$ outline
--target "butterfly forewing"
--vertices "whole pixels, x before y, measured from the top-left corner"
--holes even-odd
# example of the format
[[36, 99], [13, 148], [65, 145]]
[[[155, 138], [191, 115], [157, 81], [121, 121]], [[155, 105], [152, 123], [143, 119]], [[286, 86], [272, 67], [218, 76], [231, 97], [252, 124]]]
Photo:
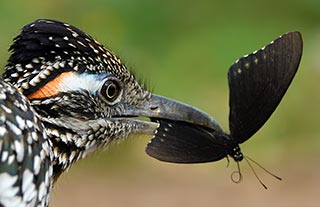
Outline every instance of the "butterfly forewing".
[[209, 129], [195, 125], [183, 122], [160, 119], [158, 121], [160, 125], [153, 139], [148, 144], [146, 150], [147, 154], [161, 161], [179, 163], [201, 163], [219, 160], [227, 156], [227, 149], [225, 146], [229, 142], [222, 137], [222, 132]]
[[290, 32], [277, 39], [264, 48], [240, 59], [230, 67], [228, 74], [228, 78], [230, 94], [230, 99], [229, 103], [230, 107], [229, 124], [231, 134], [234, 139], [241, 143], [250, 138], [253, 134], [259, 130], [271, 115], [281, 100], [295, 75], [298, 68], [302, 53], [302, 40], [300, 32]]

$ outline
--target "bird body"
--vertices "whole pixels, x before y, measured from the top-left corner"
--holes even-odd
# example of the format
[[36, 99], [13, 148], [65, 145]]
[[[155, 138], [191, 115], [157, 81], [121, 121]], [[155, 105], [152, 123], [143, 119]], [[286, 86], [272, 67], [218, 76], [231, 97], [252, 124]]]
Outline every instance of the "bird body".
[[47, 137], [42, 123], [31, 106], [27, 98], [21, 94], [18, 90], [8, 83], [1, 81], [0, 84], [0, 170], [0, 206], [47, 206], [49, 202], [50, 191], [52, 186], [52, 181], [53, 165], [51, 164], [53, 160], [52, 145], [51, 141]]
[[158, 126], [156, 122], [140, 120], [135, 117], [141, 116], [162, 118], [188, 122], [212, 128], [219, 128], [218, 124], [209, 116], [203, 112], [188, 105], [153, 94], [144, 88], [135, 78], [118, 57], [91, 37], [75, 27], [65, 23], [53, 20], [38, 20], [23, 27], [22, 32], [14, 39], [14, 43], [10, 48], [11, 54], [0, 82], [0, 201], [0, 206], [48, 206], [51, 189], [54, 182], [58, 179], [59, 175], [70, 168], [73, 163], [99, 148], [103, 148], [114, 140], [121, 140], [132, 134], [146, 134], [153, 135]]

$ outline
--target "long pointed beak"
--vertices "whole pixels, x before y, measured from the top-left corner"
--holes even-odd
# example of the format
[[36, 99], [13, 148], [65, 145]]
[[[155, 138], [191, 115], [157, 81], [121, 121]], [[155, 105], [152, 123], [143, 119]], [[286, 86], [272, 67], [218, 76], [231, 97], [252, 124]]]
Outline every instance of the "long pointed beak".
[[144, 101], [141, 105], [135, 106], [129, 105], [125, 110], [125, 115], [134, 116], [142, 116], [151, 118], [151, 120], [158, 119], [164, 119], [187, 122], [198, 125], [217, 130], [218, 131], [223, 131], [220, 127], [217, 122], [204, 112], [196, 108], [186, 104], [173, 100], [160, 96], [152, 94], [148, 100]]

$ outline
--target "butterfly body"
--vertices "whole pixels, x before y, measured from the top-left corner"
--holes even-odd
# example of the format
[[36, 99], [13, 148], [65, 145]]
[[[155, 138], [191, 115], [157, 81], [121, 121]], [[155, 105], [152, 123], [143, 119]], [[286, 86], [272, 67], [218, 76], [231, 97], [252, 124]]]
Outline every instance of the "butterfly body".
[[244, 157], [240, 149], [239, 145], [250, 138], [262, 127], [272, 114], [285, 94], [297, 71], [302, 55], [302, 38], [300, 32], [290, 32], [278, 38], [263, 48], [241, 58], [234, 63], [230, 68], [228, 72], [228, 81], [230, 93], [229, 98], [229, 105], [230, 109], [229, 118], [229, 123], [230, 135], [226, 134], [219, 126], [215, 128], [210, 128], [190, 123], [161, 119], [157, 119], [159, 126], [154, 137], [148, 144], [146, 150], [147, 154], [161, 161], [179, 163], [200, 163], [216, 161], [228, 156], [232, 157], [236, 162], [240, 162]]

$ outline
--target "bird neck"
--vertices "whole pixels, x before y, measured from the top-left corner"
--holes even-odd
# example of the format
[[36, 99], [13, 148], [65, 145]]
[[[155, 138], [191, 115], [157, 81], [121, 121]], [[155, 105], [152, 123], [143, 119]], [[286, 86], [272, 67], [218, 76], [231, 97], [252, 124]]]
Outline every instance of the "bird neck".
[[104, 119], [90, 120], [82, 120], [70, 117], [56, 118], [49, 118], [41, 117], [43, 123], [48, 137], [52, 143], [53, 161], [53, 172], [55, 179], [58, 178], [61, 173], [68, 170], [76, 161], [85, 157], [92, 152], [99, 148], [106, 146], [114, 139], [119, 139], [127, 137], [127, 134], [122, 132], [124, 130], [116, 130], [117, 126], [115, 124]]
[[77, 146], [74, 141], [73, 135], [69, 132], [61, 133], [63, 130], [59, 130], [56, 128], [49, 127], [50, 124], [46, 123], [44, 123], [46, 127], [45, 128], [48, 137], [52, 144], [53, 160], [53, 171], [54, 181], [56, 181], [62, 172], [67, 171], [72, 165], [74, 163], [78, 160], [83, 157], [83, 152], [85, 151], [85, 147]]

